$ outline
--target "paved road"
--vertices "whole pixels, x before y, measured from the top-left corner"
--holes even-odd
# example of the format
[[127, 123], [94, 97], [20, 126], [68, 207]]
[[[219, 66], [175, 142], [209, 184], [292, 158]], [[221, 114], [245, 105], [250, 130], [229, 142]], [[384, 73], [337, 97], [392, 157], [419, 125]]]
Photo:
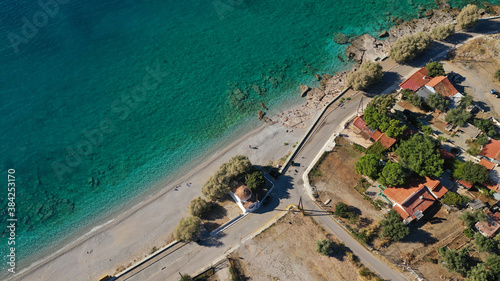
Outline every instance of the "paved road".
[[[496, 20], [491, 22], [481, 22], [473, 32], [456, 34], [449, 39], [447, 43], [435, 43], [432, 49], [427, 52], [410, 65], [397, 65], [393, 67], [390, 61], [384, 62], [385, 69], [391, 69], [385, 75], [383, 81], [374, 87], [367, 93], [358, 94], [342, 107], [335, 109], [331, 108], [316, 132], [298, 154], [295, 160], [301, 166], [293, 166], [281, 177], [276, 182], [275, 197], [267, 207], [247, 216], [214, 239], [206, 241], [199, 245], [195, 243], [190, 243], [129, 278], [120, 280], [179, 280], [179, 273], [193, 274], [202, 267], [210, 264], [223, 255], [232, 247], [238, 246], [244, 238], [250, 235], [276, 216], [287, 206], [291, 204], [297, 204], [301, 196], [305, 206], [312, 214], [323, 212], [306, 194], [303, 188], [302, 175], [326, 142], [345, 120], [355, 114], [360, 100], [364, 97], [364, 106], [374, 96], [380, 93], [388, 93], [397, 88], [397, 84], [405, 77], [411, 74], [416, 68], [424, 65], [433, 58], [444, 53], [450, 46], [482, 33], [487, 33], [500, 30], [500, 22]], [[405, 276], [382, 262], [350, 236], [347, 231], [328, 216], [313, 216], [318, 223], [341, 239], [360, 259], [365, 265], [387, 280], [408, 280]]]

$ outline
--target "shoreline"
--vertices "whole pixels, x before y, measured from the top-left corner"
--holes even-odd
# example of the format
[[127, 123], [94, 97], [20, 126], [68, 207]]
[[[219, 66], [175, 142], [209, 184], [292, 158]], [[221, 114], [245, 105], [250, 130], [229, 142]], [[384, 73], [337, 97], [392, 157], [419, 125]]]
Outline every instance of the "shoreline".
[[[275, 118], [283, 122], [271, 125], [264, 123], [248, 132], [232, 140], [227, 140], [227, 142], [217, 143], [216, 147], [209, 149], [204, 156], [199, 156], [191, 162], [180, 168], [166, 178], [161, 180], [129, 203], [119, 207], [115, 210], [99, 219], [90, 230], [77, 231], [65, 240], [72, 240], [69, 238], [80, 237], [72, 242], [62, 244], [65, 245], [49, 256], [31, 263], [29, 267], [24, 269], [7, 280], [15, 280], [24, 274], [29, 274], [47, 265], [53, 260], [55, 263], [57, 259], [74, 250], [91, 240], [119, 225], [142, 210], [146, 209], [150, 205], [156, 203], [173, 190], [174, 186], [189, 180], [197, 174], [201, 177], [210, 170], [210, 166], [219, 161], [226, 155], [240, 146], [247, 147], [242, 144], [253, 138], [259, 138], [267, 128], [271, 128], [266, 133], [276, 134], [280, 130], [284, 131], [286, 128], [284, 119], [285, 115], [302, 110], [309, 110], [311, 113], [307, 119], [301, 120], [304, 124], [311, 123], [312, 117], [317, 115], [319, 110], [325, 106], [328, 102], [328, 96], [333, 97], [335, 94], [335, 89], [327, 91], [320, 99], [317, 90], [310, 95], [306, 96], [306, 100], [300, 104], [280, 113], [274, 115], [271, 119]], [[342, 79], [342, 76], [335, 76], [341, 72], [325, 80], [334, 79]], [[182, 172], [191, 169], [191, 172], [179, 177]], [[293, 137], [299, 137], [300, 128]], [[235, 132], [244, 131], [243, 127]], [[382, 41], [375, 39], [381, 42], [386, 42], [390, 40]], [[112, 274], [115, 272], [107, 272], [107, 274]], [[176, 225], [178, 220], [173, 220]], [[219, 165], [215, 165], [214, 171]], [[180, 213], [184, 214], [186, 209]], [[312, 104], [312, 108], [307, 106]], [[81, 232], [86, 232], [82, 236]], [[116, 263], [115, 267], [120, 265]], [[392, 29], [399, 26], [394, 26]]]

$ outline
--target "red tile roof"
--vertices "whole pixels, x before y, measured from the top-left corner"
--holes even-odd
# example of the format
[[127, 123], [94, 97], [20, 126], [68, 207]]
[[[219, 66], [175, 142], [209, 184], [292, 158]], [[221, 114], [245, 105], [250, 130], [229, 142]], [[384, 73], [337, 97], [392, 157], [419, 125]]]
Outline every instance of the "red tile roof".
[[381, 146], [383, 146], [388, 149], [394, 145], [395, 144], [397, 140], [395, 138], [391, 138], [386, 135], [384, 132], [378, 141], [383, 145]]
[[361, 130], [363, 130], [366, 126], [366, 124], [363, 118], [362, 117], [363, 115], [359, 116], [358, 116], [354, 119], [353, 124], [355, 126]]
[[500, 147], [500, 141], [494, 140], [495, 139], [490, 139], [490, 140], [483, 148], [480, 154], [487, 157], [491, 159], [495, 159], [500, 161], [500, 155], [499, 157]]
[[383, 133], [377, 129], [371, 136], [371, 138], [375, 141], [377, 141], [382, 137]]
[[457, 182], [464, 186], [464, 187], [469, 188], [469, 189], [473, 187], [473, 183], [467, 182], [468, 181], [457, 180]]
[[494, 236], [496, 232], [500, 229], [500, 214], [498, 213], [493, 214], [489, 213], [488, 212], [488, 217], [487, 221], [480, 221], [475, 224], [476, 228], [484, 235], [490, 238]]
[[479, 164], [484, 166], [485, 167], [489, 170], [492, 170], [494, 168], [495, 164], [483, 158], [479, 161]]
[[439, 151], [441, 155], [442, 160], [443, 159], [450, 159], [456, 157], [451, 153], [442, 148], [439, 148]]
[[424, 67], [423, 67], [409, 77], [399, 85], [401, 88], [410, 90], [415, 91], [416, 91], [423, 86], [428, 82], [432, 79], [431, 78], [426, 76], [428, 74], [428, 70]]
[[483, 185], [490, 189], [494, 191], [497, 191], [498, 193], [499, 184], [495, 182], [491, 181], [487, 181], [489, 182], [483, 183]]
[[438, 92], [444, 96], [446, 97], [450, 97], [459, 92], [445, 76], [439, 76], [434, 78], [425, 85], [432, 88], [437, 92]]
[[438, 199], [442, 198], [448, 191], [448, 189], [442, 185], [440, 181], [438, 180], [432, 179], [428, 177], [425, 177], [425, 182], [422, 184], [424, 185], [429, 188], [429, 189], [434, 196]]

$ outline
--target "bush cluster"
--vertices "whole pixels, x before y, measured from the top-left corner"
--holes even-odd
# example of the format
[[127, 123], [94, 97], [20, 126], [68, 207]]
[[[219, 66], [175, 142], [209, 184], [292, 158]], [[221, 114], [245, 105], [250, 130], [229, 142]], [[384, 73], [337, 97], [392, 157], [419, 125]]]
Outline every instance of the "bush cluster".
[[455, 32], [455, 26], [452, 24], [448, 25], [441, 25], [431, 30], [431, 35], [434, 40], [443, 40], [445, 39]]
[[419, 33], [405, 36], [395, 41], [391, 47], [389, 55], [392, 59], [399, 63], [406, 62], [411, 60], [424, 51], [431, 45], [432, 39], [429, 33], [425, 32], [421, 32]]
[[463, 29], [465, 29], [473, 27], [477, 24], [479, 16], [478, 11], [478, 6], [469, 4], [461, 10], [460, 14], [457, 17], [457, 24], [458, 28]]
[[355, 90], [362, 90], [375, 83], [381, 79], [383, 75], [382, 68], [380, 64], [375, 62], [367, 61], [362, 64], [360, 68], [356, 71], [351, 71], [347, 76], [347, 85], [351, 87]]

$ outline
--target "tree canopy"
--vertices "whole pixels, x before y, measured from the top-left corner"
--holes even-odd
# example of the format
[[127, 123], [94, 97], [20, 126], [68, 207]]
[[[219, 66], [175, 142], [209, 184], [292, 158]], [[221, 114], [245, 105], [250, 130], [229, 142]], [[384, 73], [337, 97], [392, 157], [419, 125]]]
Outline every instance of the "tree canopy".
[[402, 166], [409, 169], [422, 176], [432, 176], [439, 177], [443, 172], [442, 168], [444, 161], [440, 156], [438, 149], [438, 142], [428, 136], [424, 136], [417, 134], [408, 140], [402, 142], [396, 151], [396, 153], [400, 158], [400, 162]]
[[444, 98], [444, 96], [437, 92], [436, 93], [430, 94], [426, 97], [426, 102], [431, 108], [441, 110], [439, 111], [444, 111], [448, 105], [449, 101]]
[[391, 95], [379, 95], [371, 100], [368, 104], [367, 107], [374, 107], [378, 113], [382, 114], [383, 115], [387, 115], [389, 111], [393, 108], [396, 102], [396, 99]]
[[467, 228], [471, 228], [474, 225], [479, 221], [484, 221], [487, 219], [487, 215], [484, 212], [480, 210], [477, 210], [473, 212], [465, 211], [461, 214], [460, 219], [464, 221], [464, 223]]
[[430, 77], [434, 77], [441, 76], [445, 75], [445, 71], [443, 65], [440, 63], [436, 61], [429, 63], [426, 66], [427, 71], [428, 69], [428, 76]]
[[257, 191], [261, 189], [265, 186], [265, 180], [263, 175], [261, 171], [255, 171], [255, 172], [248, 174], [245, 177], [245, 184], [251, 189], [255, 191]]
[[471, 201], [468, 197], [460, 195], [454, 192], [447, 192], [443, 197], [441, 200], [442, 203], [447, 205], [456, 206], [461, 206]]
[[210, 209], [210, 203], [209, 203], [200, 197], [197, 197], [190, 202], [190, 204], [188, 208], [191, 215], [196, 217], [200, 217], [206, 212]]
[[229, 192], [231, 182], [237, 179], [252, 170], [252, 165], [249, 160], [247, 156], [240, 155], [236, 155], [227, 162], [221, 165], [218, 171], [213, 175], [207, 181], [202, 188], [202, 192], [204, 196], [211, 200], [219, 199]]
[[406, 177], [404, 172], [403, 169], [399, 163], [389, 162], [388, 162], [382, 170], [382, 171], [378, 180], [377, 181], [381, 184], [385, 186], [395, 186], [404, 184], [406, 180]]
[[455, 169], [452, 175], [457, 179], [477, 184], [486, 182], [489, 178], [489, 171], [482, 165], [475, 163], [471, 161], [467, 161], [459, 164]]
[[479, 11], [477, 6], [469, 4], [463, 8], [457, 17], [457, 27], [465, 29], [473, 27], [478, 23], [479, 15], [478, 11]]
[[390, 237], [390, 239], [394, 241], [398, 241], [406, 237], [409, 233], [409, 227], [405, 226], [401, 219], [400, 215], [392, 208], [386, 219], [382, 220], [380, 224], [381, 228], [381, 237]]
[[186, 241], [187, 242], [195, 240], [198, 235], [200, 231], [200, 226], [201, 222], [199, 218], [192, 216], [181, 220], [178, 224], [174, 232], [174, 236], [176, 240]]
[[379, 81], [383, 77], [382, 66], [378, 63], [369, 61], [365, 61], [360, 67], [357, 71], [352, 71], [348, 73], [347, 78], [347, 85], [352, 87], [355, 90], [361, 90], [365, 89], [369, 86]]
[[438, 252], [441, 258], [441, 262], [443, 267], [447, 268], [451, 271], [457, 272], [463, 276], [467, 275], [466, 274], [469, 269], [469, 259], [467, 255], [464, 251], [460, 251], [452, 250], [446, 247], [447, 248], [438, 248]]
[[380, 159], [375, 156], [376, 155], [371, 154], [367, 154], [359, 158], [357, 162], [355, 164], [355, 169], [356, 173], [367, 176], [374, 180], [376, 180], [380, 171], [381, 167]]
[[455, 32], [455, 26], [452, 24], [448, 24], [450, 25], [441, 25], [431, 30], [431, 35], [433, 39], [438, 40], [443, 40], [445, 39]]
[[332, 256], [334, 252], [335, 243], [333, 241], [324, 239], [322, 240], [320, 240], [316, 241], [316, 251], [321, 254], [327, 256]]
[[471, 118], [472, 114], [461, 108], [457, 107], [448, 111], [446, 114], [445, 121], [457, 126], [464, 126], [470, 118]]
[[432, 42], [432, 38], [428, 32], [422, 32], [411, 35], [407, 35], [395, 41], [392, 45], [390, 50], [389, 55], [392, 59], [399, 63], [402, 63], [411, 60], [424, 51], [430, 46]]
[[492, 239], [484, 236], [480, 233], [475, 233], [474, 236], [474, 243], [479, 251], [482, 252], [490, 252], [497, 249], [497, 243]]
[[423, 102], [422, 98], [415, 93], [409, 90], [404, 90], [404, 97], [413, 105], [419, 108], [422, 108], [423, 106]]

